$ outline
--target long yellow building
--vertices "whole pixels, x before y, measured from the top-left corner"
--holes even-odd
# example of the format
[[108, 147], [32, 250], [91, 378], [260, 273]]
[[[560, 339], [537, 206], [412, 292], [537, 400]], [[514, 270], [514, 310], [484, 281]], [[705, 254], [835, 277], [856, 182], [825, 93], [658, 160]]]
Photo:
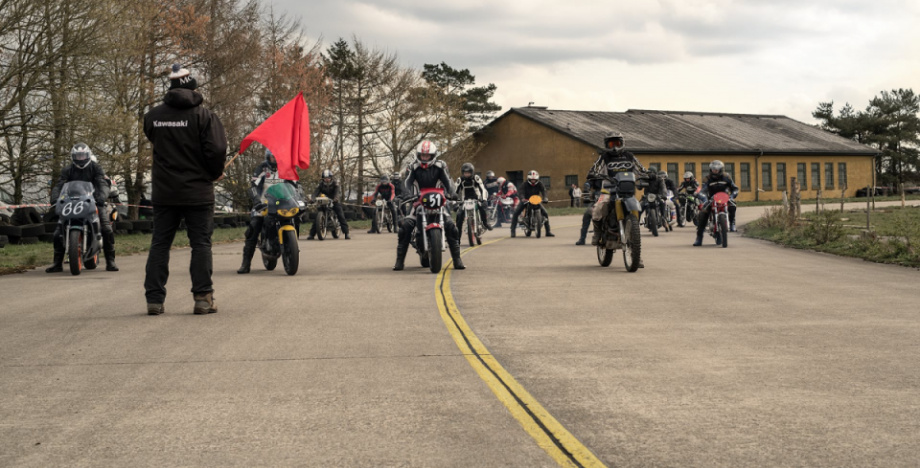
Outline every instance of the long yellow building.
[[633, 152], [644, 166], [667, 171], [672, 180], [679, 182], [685, 171], [693, 172], [700, 180], [708, 171], [709, 162], [717, 158], [725, 163], [726, 170], [741, 189], [739, 200], [779, 200], [795, 178], [800, 185], [803, 198], [814, 198], [820, 189], [823, 197], [855, 196], [856, 190], [872, 184], [873, 161], [877, 150], [781, 115], [759, 115], [640, 110], [629, 110], [623, 113], [554, 110], [543, 107], [523, 107], [510, 110], [473, 135], [482, 148], [472, 157], [477, 170], [483, 173], [489, 169], [519, 185], [529, 170], [538, 170], [552, 200], [568, 200], [568, 190], [573, 183], [582, 187], [588, 170], [602, 147], [604, 135], [609, 131], [620, 131], [626, 139], [626, 149]]

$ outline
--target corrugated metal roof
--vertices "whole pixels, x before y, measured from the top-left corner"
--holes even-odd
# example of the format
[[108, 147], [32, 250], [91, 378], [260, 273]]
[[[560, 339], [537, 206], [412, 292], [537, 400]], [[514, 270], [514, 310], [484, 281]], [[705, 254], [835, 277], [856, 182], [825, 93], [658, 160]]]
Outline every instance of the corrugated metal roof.
[[539, 107], [511, 108], [497, 120], [514, 113], [560, 131], [586, 143], [600, 148], [605, 134], [609, 131], [623, 132], [629, 150], [638, 153], [668, 152], [741, 153], [826, 153], [872, 155], [878, 152], [869, 147], [781, 115], [724, 114], [692, 112], [645, 110], [630, 110], [621, 113], [610, 112], [556, 110]]

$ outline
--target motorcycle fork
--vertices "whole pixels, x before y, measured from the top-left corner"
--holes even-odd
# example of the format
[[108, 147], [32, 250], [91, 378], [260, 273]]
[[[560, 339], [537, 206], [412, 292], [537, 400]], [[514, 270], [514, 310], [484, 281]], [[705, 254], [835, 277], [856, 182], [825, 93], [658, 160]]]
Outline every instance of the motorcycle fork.
[[421, 221], [420, 231], [422, 235], [423, 248], [425, 252], [429, 252], [429, 248], [427, 236], [427, 229], [425, 229], [427, 225], [427, 217], [425, 209], [422, 207], [420, 207]]

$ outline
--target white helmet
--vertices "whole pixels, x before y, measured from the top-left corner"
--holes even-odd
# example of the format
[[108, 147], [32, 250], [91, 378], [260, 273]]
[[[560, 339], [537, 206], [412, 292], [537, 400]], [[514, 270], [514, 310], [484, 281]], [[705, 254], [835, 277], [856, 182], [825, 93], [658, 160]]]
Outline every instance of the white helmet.
[[693, 173], [689, 171], [688, 171], [684, 173], [683, 178], [688, 181], [693, 179], [694, 177]]
[[531, 185], [536, 185], [539, 180], [539, 174], [537, 171], [533, 170], [528, 173], [527, 179], [528, 181]]
[[713, 160], [709, 166], [711, 174], [718, 175], [722, 175], [724, 167], [724, 163], [719, 160]]
[[506, 181], [507, 180], [503, 177], [498, 177], [496, 180], [496, 182], [500, 185], [504, 184]]
[[416, 151], [416, 160], [423, 168], [427, 168], [429, 165], [434, 163], [439, 156], [437, 146], [432, 142], [428, 140], [424, 140], [418, 144]]
[[85, 143], [76, 143], [71, 150], [71, 158], [74, 166], [80, 169], [84, 168], [92, 162], [92, 158], [93, 156], [90, 148]]

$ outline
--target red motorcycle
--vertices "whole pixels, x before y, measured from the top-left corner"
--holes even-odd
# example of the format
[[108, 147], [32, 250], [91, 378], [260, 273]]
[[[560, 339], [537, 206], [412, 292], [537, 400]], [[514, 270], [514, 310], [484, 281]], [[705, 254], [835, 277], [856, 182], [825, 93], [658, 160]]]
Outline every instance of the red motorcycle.
[[729, 228], [729, 206], [731, 198], [727, 192], [720, 192], [713, 195], [710, 213], [709, 228], [710, 235], [715, 239], [716, 244], [721, 244], [723, 248], [727, 248]]
[[420, 262], [423, 267], [428, 267], [432, 273], [438, 273], [442, 266], [442, 254], [446, 247], [446, 239], [444, 229], [444, 223], [445, 217], [450, 215], [446, 213], [447, 198], [443, 188], [422, 189], [418, 200], [415, 205], [416, 227], [416, 250], [420, 258]]

